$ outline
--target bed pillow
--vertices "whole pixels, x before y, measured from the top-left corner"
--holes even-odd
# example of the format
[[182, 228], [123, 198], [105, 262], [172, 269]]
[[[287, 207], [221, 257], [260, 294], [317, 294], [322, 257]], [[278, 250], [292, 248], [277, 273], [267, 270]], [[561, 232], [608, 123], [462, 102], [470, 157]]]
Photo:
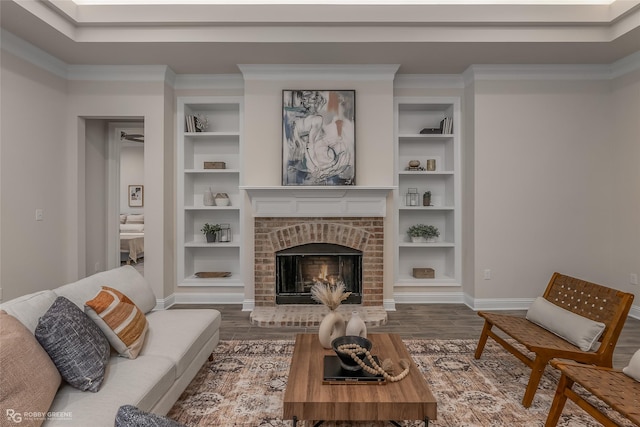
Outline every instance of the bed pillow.
[[527, 313], [526, 318], [578, 347], [583, 351], [595, 351], [599, 345], [598, 340], [604, 330], [606, 325], [601, 322], [597, 322], [562, 308], [554, 304], [542, 297], [538, 297], [531, 306]]
[[623, 369], [623, 373], [636, 380], [640, 382], [640, 349], [635, 352], [630, 361], [628, 365]]
[[126, 223], [129, 224], [144, 224], [144, 214], [128, 214], [127, 217]]
[[70, 385], [83, 391], [97, 392], [101, 386], [110, 354], [110, 348], [108, 340], [95, 323], [76, 305], [64, 297], [58, 297], [46, 313], [41, 317], [35, 332], [35, 337], [48, 354], [62, 376]]
[[[49, 409], [61, 382], [61, 377], [56, 367], [47, 354], [37, 341], [31, 331], [18, 320], [4, 311], [0, 311], [0, 378], [2, 378], [2, 385], [0, 389], [0, 408], [9, 409], [21, 414], [30, 413], [46, 413]], [[21, 425], [40, 426], [43, 421], [37, 418], [23, 418]], [[8, 414], [2, 413], [3, 418]]]
[[120, 231], [123, 232], [143, 232], [144, 230], [144, 224], [132, 224], [126, 223], [128, 224], [120, 224]]
[[113, 347], [121, 356], [133, 359], [137, 357], [143, 345], [148, 326], [147, 320], [144, 314], [127, 296], [115, 289], [104, 286], [92, 300], [85, 302], [85, 312], [98, 326], [105, 335]]

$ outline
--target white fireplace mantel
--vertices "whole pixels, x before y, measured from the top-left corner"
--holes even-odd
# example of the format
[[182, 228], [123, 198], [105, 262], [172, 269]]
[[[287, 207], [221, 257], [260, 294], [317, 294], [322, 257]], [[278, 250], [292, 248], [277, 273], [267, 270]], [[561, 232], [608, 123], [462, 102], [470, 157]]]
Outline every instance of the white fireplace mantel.
[[271, 186], [267, 187], [241, 186], [240, 189], [246, 191], [251, 202], [254, 217], [386, 217], [387, 196], [397, 187], [391, 186], [380, 187], [360, 186]]

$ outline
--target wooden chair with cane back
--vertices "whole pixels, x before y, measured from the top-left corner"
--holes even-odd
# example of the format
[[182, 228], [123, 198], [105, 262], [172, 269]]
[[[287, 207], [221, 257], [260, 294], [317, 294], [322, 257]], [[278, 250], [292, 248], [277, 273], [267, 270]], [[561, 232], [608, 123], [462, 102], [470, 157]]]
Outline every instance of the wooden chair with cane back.
[[[599, 366], [612, 367], [614, 349], [632, 304], [634, 295], [555, 272], [552, 277], [543, 295], [544, 299], [559, 307], [591, 320], [604, 323], [605, 327], [599, 339], [599, 347], [594, 351], [584, 351], [575, 345], [523, 317], [481, 311], [477, 314], [486, 320], [475, 353], [476, 360], [480, 358], [488, 338], [492, 338], [531, 369], [531, 373], [522, 402], [523, 406], [527, 407], [531, 405], [545, 368], [552, 358], [561, 358]], [[525, 347], [528, 351], [534, 354], [534, 358], [529, 357], [493, 330], [494, 327]]]

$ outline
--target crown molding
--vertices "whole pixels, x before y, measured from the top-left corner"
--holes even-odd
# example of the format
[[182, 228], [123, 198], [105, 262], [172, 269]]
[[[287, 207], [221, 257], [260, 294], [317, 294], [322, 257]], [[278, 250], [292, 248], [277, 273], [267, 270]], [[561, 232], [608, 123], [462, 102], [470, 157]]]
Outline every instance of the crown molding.
[[609, 80], [611, 77], [610, 65], [602, 65], [598, 64], [590, 65], [568, 64], [552, 64], [548, 65], [544, 64], [521, 65], [515, 64], [506, 64], [504, 65], [472, 65], [463, 72], [463, 77], [466, 85], [473, 81], [514, 80]]
[[215, 75], [201, 74], [185, 74], [176, 76], [174, 88], [183, 90], [190, 89], [244, 89], [244, 80], [241, 74], [219, 74]]
[[26, 41], [3, 29], [0, 29], [0, 48], [24, 60], [61, 78], [67, 78], [68, 65], [64, 62]]
[[399, 64], [366, 64], [358, 65], [336, 64], [318, 65], [296, 64], [239, 64], [238, 67], [241, 71], [245, 80], [329, 80], [333, 81], [348, 80], [370, 81], [379, 80], [387, 80], [392, 81], [396, 73], [400, 66]]
[[627, 74], [635, 71], [640, 70], [640, 50], [611, 64], [611, 72], [612, 78], [617, 78]]
[[450, 88], [464, 88], [464, 80], [462, 75], [450, 74], [435, 75], [411, 74], [400, 74], [395, 76], [394, 84], [394, 88], [408, 88], [412, 89], [421, 88], [431, 89]]
[[82, 81], [134, 81], [157, 82], [164, 82], [171, 83], [172, 77], [176, 75], [165, 65], [148, 65], [140, 66], [118, 65], [69, 65], [67, 75], [69, 80]]

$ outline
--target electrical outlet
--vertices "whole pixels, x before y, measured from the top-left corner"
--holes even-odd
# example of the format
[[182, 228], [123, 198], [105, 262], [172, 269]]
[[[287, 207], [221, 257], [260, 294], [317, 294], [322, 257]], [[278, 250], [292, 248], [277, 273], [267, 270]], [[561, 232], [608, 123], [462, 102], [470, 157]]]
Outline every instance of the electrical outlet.
[[634, 285], [638, 285], [638, 274], [634, 273], [631, 273], [630, 276], [630, 284]]
[[491, 270], [489, 269], [485, 269], [483, 274], [484, 280], [491, 280]]
[[43, 209], [38, 208], [35, 212], [35, 217], [36, 221], [43, 221]]

